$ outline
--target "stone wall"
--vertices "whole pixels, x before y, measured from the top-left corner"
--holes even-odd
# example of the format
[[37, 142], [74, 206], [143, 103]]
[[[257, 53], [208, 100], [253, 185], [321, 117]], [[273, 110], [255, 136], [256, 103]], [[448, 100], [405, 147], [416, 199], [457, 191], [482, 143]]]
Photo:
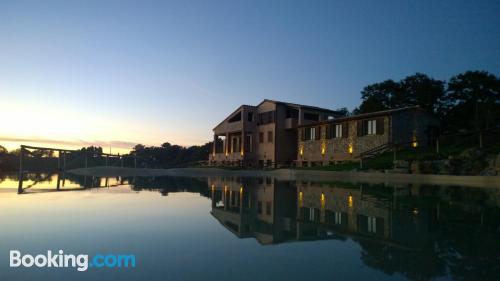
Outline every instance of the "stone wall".
[[[361, 122], [364, 120], [370, 120], [372, 119], [350, 120], [342, 123], [348, 126], [348, 133], [347, 137], [328, 139], [326, 135], [326, 127], [333, 123], [320, 125], [321, 129], [320, 140], [310, 140], [302, 141], [303, 130], [299, 128], [298, 139], [298, 155], [297, 166], [317, 164], [327, 164], [331, 162], [351, 160], [352, 161], [358, 161], [357, 157], [361, 153], [385, 144], [389, 142], [390, 132], [390, 116], [383, 117], [384, 129], [383, 134], [367, 135], [358, 137], [357, 132], [357, 122]], [[352, 154], [349, 150], [350, 145], [352, 148]]]

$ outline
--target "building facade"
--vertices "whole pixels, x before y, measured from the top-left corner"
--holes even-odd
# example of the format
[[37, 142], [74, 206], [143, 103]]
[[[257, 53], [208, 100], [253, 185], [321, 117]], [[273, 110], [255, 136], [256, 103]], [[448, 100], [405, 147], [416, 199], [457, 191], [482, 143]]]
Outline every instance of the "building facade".
[[304, 105], [275, 101], [266, 99], [256, 106], [242, 105], [213, 129], [214, 135], [213, 148], [209, 160], [209, 165], [242, 166], [275, 167], [291, 165], [297, 158], [298, 127], [324, 121], [339, 116], [337, 112], [327, 109]]
[[381, 151], [393, 145], [412, 147], [425, 146], [435, 139], [439, 123], [434, 117], [418, 107], [402, 108], [344, 117], [298, 126], [298, 151], [297, 166], [326, 165], [339, 161], [357, 161], [366, 153]]

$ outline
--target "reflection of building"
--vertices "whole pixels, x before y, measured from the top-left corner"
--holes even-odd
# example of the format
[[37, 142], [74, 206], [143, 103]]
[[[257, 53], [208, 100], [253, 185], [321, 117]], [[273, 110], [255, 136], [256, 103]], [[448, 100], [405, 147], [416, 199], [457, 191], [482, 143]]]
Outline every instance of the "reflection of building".
[[[297, 240], [326, 239], [332, 236], [345, 235], [352, 238], [366, 238], [405, 247], [416, 247], [429, 238], [430, 225], [435, 223], [435, 215], [427, 209], [419, 210], [401, 206], [395, 193], [396, 187], [372, 186], [344, 186], [337, 184], [326, 184], [306, 182], [297, 184], [298, 201], [297, 236]], [[403, 190], [410, 190], [410, 187], [402, 187]]]
[[[229, 230], [241, 238], [253, 237], [263, 244], [269, 244], [295, 240], [331, 239], [340, 237], [365, 238], [384, 243], [394, 244], [404, 247], [414, 247], [424, 242], [429, 236], [430, 225], [434, 223], [435, 214], [425, 209], [416, 209], [395, 207], [398, 199], [393, 191], [398, 189], [378, 186], [367, 188], [327, 183], [298, 182], [278, 181], [271, 178], [250, 179], [210, 178], [209, 183], [212, 199], [212, 215]], [[403, 187], [404, 191], [409, 187]]]
[[245, 179], [238, 180], [215, 178], [209, 179], [212, 199], [212, 215], [219, 220], [220, 223], [240, 238], [255, 237], [259, 243], [266, 244], [270, 244], [282, 242], [292, 238], [295, 231], [295, 215], [296, 207], [295, 203], [296, 193], [295, 189], [291, 187], [289, 183], [285, 182], [280, 183], [271, 178]]

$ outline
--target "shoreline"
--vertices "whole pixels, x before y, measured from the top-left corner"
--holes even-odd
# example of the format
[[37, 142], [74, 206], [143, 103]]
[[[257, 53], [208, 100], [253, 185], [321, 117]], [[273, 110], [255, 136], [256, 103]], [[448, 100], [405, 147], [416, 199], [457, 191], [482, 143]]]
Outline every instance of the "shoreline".
[[444, 175], [418, 174], [404, 174], [373, 172], [355, 172], [333, 171], [302, 170], [288, 169], [264, 170], [229, 170], [217, 168], [183, 168], [161, 169], [141, 169], [114, 167], [93, 167], [91, 168], [86, 168], [70, 170], [68, 172], [76, 175], [85, 176], [112, 177], [120, 176], [125, 177], [159, 177], [163, 176], [182, 177], [205, 177], [228, 176], [251, 177], [273, 177], [279, 180], [331, 181], [356, 182], [370, 183], [374, 184], [379, 183], [408, 184], [453, 185], [460, 186], [475, 187], [500, 188], [500, 176], [466, 176]]

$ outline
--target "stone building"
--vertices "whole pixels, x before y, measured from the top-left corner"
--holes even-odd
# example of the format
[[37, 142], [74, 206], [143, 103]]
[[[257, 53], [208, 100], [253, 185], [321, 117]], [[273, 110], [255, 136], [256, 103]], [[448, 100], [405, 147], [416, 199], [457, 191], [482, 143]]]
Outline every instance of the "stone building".
[[209, 160], [209, 165], [275, 167], [292, 164], [297, 158], [297, 127], [327, 120], [339, 115], [335, 111], [317, 107], [270, 100], [266, 99], [256, 106], [242, 105], [213, 129], [214, 135], [214, 144]]
[[298, 151], [297, 166], [324, 165], [346, 160], [357, 161], [363, 156], [370, 153], [382, 152], [393, 145], [397, 145], [401, 147], [413, 147], [429, 145], [437, 137], [438, 120], [420, 108], [416, 106], [342, 117], [298, 126]]

